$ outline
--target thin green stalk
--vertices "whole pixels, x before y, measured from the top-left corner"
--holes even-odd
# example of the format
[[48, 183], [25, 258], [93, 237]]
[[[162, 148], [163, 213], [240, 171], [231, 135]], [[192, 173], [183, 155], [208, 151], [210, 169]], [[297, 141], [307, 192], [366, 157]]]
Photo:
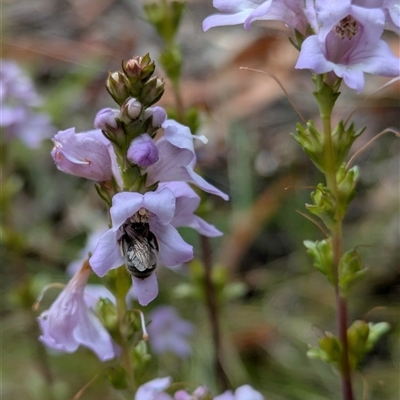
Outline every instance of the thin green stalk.
[[117, 311], [118, 325], [120, 333], [121, 357], [122, 364], [128, 376], [129, 387], [133, 390], [135, 390], [136, 386], [134, 374], [131, 361], [129, 345], [126, 339], [124, 323], [124, 319], [126, 311], [126, 302], [125, 298], [126, 294], [124, 289], [123, 291], [123, 285], [124, 277], [122, 274], [126, 273], [123, 267], [118, 269], [117, 284], [117, 288], [116, 305]]
[[202, 251], [202, 256], [205, 274], [204, 277], [204, 285], [206, 300], [206, 305], [208, 309], [211, 331], [212, 329], [212, 336], [214, 352], [214, 368], [216, 380], [219, 387], [223, 392], [229, 388], [229, 381], [224, 369], [222, 359], [223, 361], [223, 352], [221, 344], [221, 339], [219, 315], [219, 309], [216, 296], [215, 287], [212, 281], [212, 270], [211, 249], [208, 237], [201, 235], [200, 236]]
[[172, 86], [175, 98], [175, 102], [177, 115], [180, 122], [184, 122], [185, 110], [185, 109], [180, 88], [180, 86], [179, 82], [172, 81]]
[[[342, 218], [337, 207], [336, 212], [336, 226], [331, 230], [332, 240], [335, 280], [334, 284], [337, 312], [338, 335], [342, 345], [341, 374], [341, 379], [342, 395], [344, 400], [354, 400], [352, 387], [351, 374], [348, 355], [347, 322], [347, 308], [346, 299], [341, 296], [339, 288], [339, 273], [338, 269], [340, 260], [343, 254]], [[321, 113], [325, 143], [325, 167], [326, 169], [325, 176], [328, 189], [333, 193], [335, 199], [338, 199], [338, 186], [337, 182], [334, 158], [334, 152], [331, 134], [331, 119], [330, 115], [324, 115]]]

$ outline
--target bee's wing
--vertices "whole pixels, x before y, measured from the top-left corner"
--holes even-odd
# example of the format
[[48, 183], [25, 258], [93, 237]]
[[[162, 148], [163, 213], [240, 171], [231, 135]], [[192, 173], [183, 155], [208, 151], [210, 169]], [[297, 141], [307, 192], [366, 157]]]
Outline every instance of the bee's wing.
[[158, 243], [156, 238], [152, 232], [147, 232], [145, 237], [139, 234], [132, 227], [125, 227], [126, 236], [126, 240], [123, 240], [122, 247], [123, 245], [123, 251], [128, 263], [141, 272], [145, 271], [147, 269], [154, 269], [156, 266], [158, 254]]
[[132, 262], [133, 266], [141, 272], [147, 269], [153, 269], [156, 263], [157, 259], [157, 255], [146, 239], [141, 237], [137, 237], [136, 239], [133, 239], [132, 244], [126, 253], [128, 261]]

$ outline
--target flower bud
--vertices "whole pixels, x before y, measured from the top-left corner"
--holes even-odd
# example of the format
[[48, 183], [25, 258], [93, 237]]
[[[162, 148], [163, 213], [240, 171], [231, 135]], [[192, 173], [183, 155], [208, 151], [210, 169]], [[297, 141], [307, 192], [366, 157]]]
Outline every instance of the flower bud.
[[125, 132], [120, 122], [120, 115], [119, 110], [108, 108], [104, 108], [98, 112], [95, 118], [94, 125], [96, 128], [101, 129], [105, 137], [109, 140], [114, 143], [119, 147], [123, 146], [125, 143]]
[[167, 117], [167, 114], [163, 107], [158, 106], [154, 106], [153, 109], [152, 126], [156, 128], [159, 128], [163, 124]]
[[155, 163], [158, 159], [158, 150], [154, 142], [148, 134], [142, 134], [133, 140], [128, 150], [127, 155], [128, 160], [132, 163], [138, 165], [142, 167], [146, 167]]
[[106, 131], [110, 128], [117, 128], [118, 124], [115, 118], [119, 115], [119, 111], [115, 109], [108, 108], [104, 108], [98, 112], [95, 118], [94, 123], [95, 128], [100, 129]]
[[333, 229], [335, 222], [335, 214], [337, 205], [335, 200], [330, 190], [326, 187], [321, 184], [318, 184], [317, 189], [310, 194], [313, 204], [306, 204], [306, 207], [309, 212], [321, 218], [324, 223], [329, 229]]
[[131, 97], [122, 105], [121, 110], [121, 116], [123, 121], [127, 123], [132, 122], [130, 121], [134, 120], [138, 119], [141, 114], [142, 110], [142, 104], [135, 98]]
[[143, 88], [141, 95], [141, 99], [144, 106], [147, 107], [152, 105], [158, 101], [162, 96], [164, 92], [164, 88], [165, 84], [162, 78], [154, 77], [147, 81]]
[[335, 280], [334, 275], [334, 270], [333, 255], [332, 244], [330, 239], [325, 239], [323, 240], [314, 242], [309, 240], [304, 241], [304, 245], [307, 249], [307, 253], [310, 255], [313, 260], [313, 266], [325, 275], [331, 284], [333, 285]]
[[124, 60], [122, 63], [122, 68], [127, 77], [131, 83], [135, 83], [139, 81], [144, 82], [148, 80], [154, 72], [155, 68], [155, 65], [153, 61], [152, 62], [148, 53], [144, 56], [135, 56], [131, 59], [125, 62]]
[[360, 257], [358, 253], [354, 250], [344, 253], [339, 263], [339, 285], [341, 292], [342, 296], [346, 296], [353, 284], [364, 276], [367, 268], [364, 268]]
[[109, 93], [118, 104], [122, 105], [125, 100], [129, 97], [129, 90], [127, 86], [122, 73], [120, 72], [109, 73], [106, 83], [106, 88]]

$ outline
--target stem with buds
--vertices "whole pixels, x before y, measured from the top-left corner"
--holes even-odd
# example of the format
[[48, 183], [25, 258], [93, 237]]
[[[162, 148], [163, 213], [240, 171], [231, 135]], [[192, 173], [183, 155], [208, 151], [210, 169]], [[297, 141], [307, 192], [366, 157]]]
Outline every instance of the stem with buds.
[[[339, 263], [343, 255], [343, 246], [342, 217], [338, 207], [336, 207], [335, 216], [335, 225], [331, 230], [333, 256], [334, 276], [334, 287], [337, 311], [338, 336], [342, 345], [341, 362], [341, 379], [342, 395], [344, 400], [354, 400], [353, 394], [351, 376], [351, 372], [349, 362], [349, 353], [347, 333], [347, 303], [345, 298], [341, 296], [339, 285]], [[332, 140], [331, 117], [332, 107], [325, 107], [320, 104], [320, 112], [322, 120], [324, 140], [325, 175], [326, 183], [328, 188], [338, 203], [339, 195], [337, 177], [337, 172], [335, 166], [335, 159], [334, 148]]]

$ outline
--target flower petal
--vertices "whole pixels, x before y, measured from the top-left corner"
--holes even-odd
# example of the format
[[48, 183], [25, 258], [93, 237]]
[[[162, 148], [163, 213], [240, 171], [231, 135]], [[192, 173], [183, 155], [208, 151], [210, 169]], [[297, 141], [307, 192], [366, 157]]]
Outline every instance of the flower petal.
[[169, 387], [171, 383], [171, 377], [166, 377], [164, 378], [158, 378], [148, 382], [140, 386], [137, 391], [135, 396], [135, 400], [154, 400], [157, 393], [161, 392]]
[[143, 279], [132, 277], [134, 286], [134, 290], [137, 296], [139, 302], [142, 306], [146, 306], [153, 300], [157, 297], [158, 293], [158, 283], [157, 278], [155, 272], [147, 278]]
[[110, 269], [116, 268], [124, 264], [124, 260], [122, 256], [118, 245], [117, 238], [117, 232], [110, 229], [102, 236], [97, 245], [94, 251], [92, 256], [89, 260], [90, 265], [96, 274], [101, 277], [105, 275]]
[[160, 263], [166, 266], [173, 266], [191, 260], [193, 257], [193, 247], [185, 242], [175, 228], [171, 225], [164, 225], [153, 223], [150, 219], [150, 227], [152, 232], [156, 235], [159, 246], [159, 259]]
[[148, 192], [144, 195], [143, 202], [143, 207], [150, 211], [156, 215], [158, 220], [162, 224], [168, 224], [172, 219], [174, 215], [175, 211], [175, 205], [176, 201], [175, 197], [169, 188], [165, 188], [156, 192]]
[[116, 356], [111, 338], [108, 332], [97, 318], [85, 307], [81, 307], [78, 311], [78, 323], [74, 331], [74, 336], [78, 342], [94, 351], [101, 361], [105, 361], [113, 358]]
[[129, 218], [133, 216], [143, 205], [143, 195], [139, 193], [127, 192], [121, 192], [114, 195], [113, 199], [113, 203], [110, 212], [114, 231], [118, 230], [121, 225]]
[[259, 392], [255, 390], [249, 385], [244, 385], [236, 389], [235, 394], [235, 400], [264, 400], [264, 398]]
[[226, 391], [220, 395], [216, 396], [213, 400], [235, 400], [235, 396], [234, 396], [232, 391], [230, 390], [228, 390]]

